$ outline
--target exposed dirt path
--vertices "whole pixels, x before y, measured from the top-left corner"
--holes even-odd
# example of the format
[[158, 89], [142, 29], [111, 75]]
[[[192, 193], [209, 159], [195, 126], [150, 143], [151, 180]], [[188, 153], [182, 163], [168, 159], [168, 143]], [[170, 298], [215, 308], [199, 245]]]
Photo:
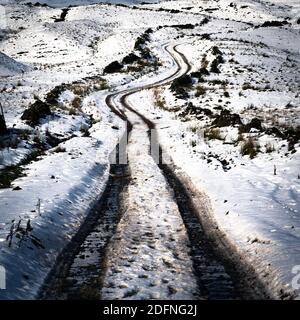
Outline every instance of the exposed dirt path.
[[[112, 165], [111, 177], [106, 191], [100, 203], [88, 219], [71, 243], [58, 260], [57, 265], [50, 276], [41, 295], [44, 298], [70, 299], [75, 298], [130, 299], [230, 299], [264, 297], [264, 293], [253, 294], [248, 282], [242, 282], [239, 277], [247, 277], [245, 273], [236, 271], [232, 265], [224, 263], [224, 255], [219, 255], [208, 239], [191, 202], [190, 195], [169, 166], [157, 163], [160, 157], [158, 152], [157, 158], [151, 156], [150, 130], [155, 128], [155, 124], [145, 116], [136, 111], [134, 106], [130, 104], [129, 97], [138, 91], [152, 88], [169, 83], [176, 78], [189, 72], [190, 66], [184, 55], [179, 52], [176, 46], [167, 45], [163, 48], [173, 58], [175, 70], [170, 70], [170, 74], [163, 79], [152, 83], [123, 90], [107, 96], [106, 102], [113, 112], [127, 123], [129, 138], [128, 148], [119, 148], [119, 159], [126, 159], [128, 152], [129, 166], [120, 164]], [[152, 138], [152, 142], [158, 146], [158, 141]]]
[[[217, 227], [213, 219], [205, 212], [201, 214], [198, 207], [193, 202], [203, 195], [189, 191], [190, 181], [178, 178], [174, 172], [174, 166], [162, 164], [161, 159], [162, 152], [156, 135], [148, 136], [149, 147], [148, 154], [151, 152], [150, 139], [159, 151], [157, 155], [152, 150], [152, 156], [158, 165], [167, 183], [171, 193], [174, 193], [174, 200], [184, 222], [185, 228], [191, 247], [190, 255], [193, 261], [194, 274], [197, 282], [197, 293], [193, 293], [195, 297], [212, 299], [267, 298], [271, 295], [268, 290], [260, 280], [251, 266], [246, 263], [236, 250]], [[139, 149], [143, 145], [144, 133], [156, 128], [152, 121], [135, 109], [135, 106], [130, 104], [129, 97], [142, 90], [151, 89], [168, 83], [176, 78], [189, 72], [191, 68], [185, 56], [174, 47], [166, 46], [165, 51], [172, 57], [177, 68], [176, 72], [163, 80], [147, 85], [122, 91], [112, 97], [113, 107], [121, 112], [123, 117], [132, 123], [133, 131], [138, 131], [135, 135], [139, 137], [139, 143], [133, 137], [133, 142], [139, 145]], [[132, 277], [124, 270], [120, 267], [121, 275], [114, 276], [114, 272], [108, 271], [108, 278], [112, 281], [105, 284], [110, 288], [104, 290], [104, 298], [120, 297], [120, 288], [116, 288], [116, 284], [123, 279], [131, 281]], [[129, 297], [124, 294], [123, 298], [150, 298], [154, 296], [144, 286], [136, 288], [136, 284], [133, 280], [134, 287]], [[122, 254], [119, 250], [118, 254], [111, 258], [110, 266], [124, 265], [119, 258]], [[126, 237], [119, 236], [120, 243], [114, 241], [113, 248], [126, 246], [122, 242]], [[126, 225], [130, 231], [131, 222], [127, 221], [122, 227], [122, 234], [126, 234]], [[139, 166], [132, 158], [129, 165], [133, 168]], [[172, 298], [172, 293], [168, 297], [160, 294], [158, 298]], [[163, 292], [163, 285], [154, 292]], [[207, 228], [212, 228], [217, 231], [204, 230], [203, 225]], [[201, 215], [208, 221], [202, 224]], [[132, 230], [126, 235], [129, 239], [131, 232], [135, 233], [136, 230]], [[140, 188], [146, 183], [141, 180], [139, 186]], [[129, 287], [123, 283], [124, 291]], [[152, 210], [147, 214], [155, 216]], [[152, 186], [152, 190], [155, 190], [155, 182]], [[176, 292], [183, 290], [179, 287]], [[144, 157], [139, 161], [145, 161]], [[123, 260], [126, 259], [123, 253]], [[147, 282], [150, 287], [151, 282]]]
[[[96, 289], [101, 287], [102, 277], [102, 270], [107, 270], [106, 265], [108, 259], [105, 258], [106, 248], [115, 230], [121, 216], [124, 210], [125, 205], [121, 198], [128, 197], [128, 193], [124, 191], [128, 182], [130, 173], [127, 166], [119, 163], [111, 166], [111, 176], [106, 191], [97, 207], [93, 210], [80, 230], [58, 259], [57, 264], [49, 276], [41, 293], [41, 298], [56, 299], [98, 298], [101, 291]], [[193, 277], [192, 264], [188, 257], [188, 238], [185, 233], [184, 226], [179, 230], [182, 223], [179, 212], [174, 216], [175, 222], [167, 223], [168, 227], [163, 226], [162, 229], [171, 228], [172, 233], [178, 233], [178, 243], [183, 238], [182, 242], [187, 246], [183, 249], [186, 255], [183, 260], [189, 261], [185, 264], [184, 273], [187, 290], [190, 291], [191, 285], [187, 285], [190, 281], [190, 277]], [[127, 122], [127, 132], [132, 134], [132, 125], [127, 116], [122, 109], [118, 108], [118, 98], [123, 99], [123, 93], [118, 93], [107, 96], [106, 101], [108, 105], [115, 114], [123, 120]], [[148, 152], [149, 149], [148, 130], [149, 121], [146, 125], [144, 120], [140, 121], [141, 115], [137, 116], [133, 114], [136, 119], [142, 126], [142, 131], [144, 135], [144, 152], [141, 156], [148, 155], [148, 163], [153, 161]], [[190, 66], [186, 63], [186, 70], [182, 70], [178, 62], [175, 69], [168, 78], [169, 82], [189, 70]], [[117, 146], [118, 152], [117, 159], [122, 163], [127, 162], [127, 149], [122, 147], [122, 143]], [[165, 202], [158, 197], [156, 202], [160, 201], [164, 206], [168, 206], [168, 200], [177, 209], [166, 185], [162, 189], [162, 193], [169, 197]], [[171, 286], [167, 281], [168, 277], [165, 277], [165, 285], [166, 298], [172, 290]], [[157, 171], [160, 175], [161, 182], [165, 181], [156, 164], [153, 162], [152, 166], [156, 173], [152, 176], [157, 176]], [[176, 48], [165, 46], [166, 51], [170, 53], [177, 52]], [[172, 255], [180, 257], [180, 253], [176, 247]], [[196, 281], [192, 281], [195, 283], [193, 293], [189, 298], [195, 297], [196, 293]], [[150, 237], [151, 233], [147, 225], [145, 234]], [[157, 82], [155, 85], [159, 85], [165, 82], [166, 78]], [[162, 253], [157, 252], [157, 260], [161, 260]], [[136, 146], [139, 148], [140, 139], [136, 137]], [[167, 259], [161, 262], [164, 269], [167, 263]], [[161, 243], [164, 248], [165, 237], [163, 234]], [[149, 239], [149, 247], [151, 250], [151, 243], [156, 240]], [[140, 158], [136, 163], [144, 163]], [[154, 84], [150, 84], [145, 87], [151, 88]], [[168, 234], [171, 242], [175, 240]], [[125, 90], [126, 94], [133, 90]], [[153, 291], [151, 297], [156, 297]], [[110, 223], [109, 231], [106, 229]], [[158, 215], [161, 210], [156, 210]], [[174, 275], [174, 269], [170, 272]], [[125, 292], [125, 296], [131, 295]], [[182, 297], [179, 293], [176, 297]], [[131, 177], [132, 181], [136, 180]], [[143, 264], [142, 268], [146, 268]], [[154, 288], [152, 291], [158, 290]], [[114, 208], [111, 208], [112, 203]]]
[[[174, 60], [176, 71], [168, 77], [154, 83], [123, 91], [111, 97], [111, 107], [118, 111], [132, 123], [132, 129], [129, 144], [129, 162], [135, 181], [129, 185], [129, 209], [119, 226], [108, 251], [108, 267], [101, 298], [108, 299], [118, 298], [123, 299], [152, 299], [158, 298], [162, 299], [223, 298], [239, 298], [233, 283], [223, 267], [208, 249], [204, 242], [203, 232], [197, 218], [190, 212], [184, 212], [186, 199], [179, 199], [179, 195], [173, 190], [155, 161], [150, 154], [150, 148], [149, 130], [156, 128], [154, 123], [134, 109], [128, 101], [129, 97], [138, 91], [153, 88], [165, 84], [190, 71], [190, 66], [184, 55], [179, 52], [176, 47], [166, 46], [165, 50]], [[158, 146], [158, 141], [154, 141], [152, 136], [152, 142]], [[173, 218], [173, 225], [168, 222]], [[129, 248], [133, 242], [134, 249]], [[147, 244], [150, 240], [150, 250]], [[151, 240], [146, 236], [151, 235]], [[188, 256], [182, 257], [182, 253]], [[150, 234], [146, 230], [151, 230]]]
[[102, 299], [193, 299], [198, 296], [197, 283], [193, 270], [192, 260], [190, 256], [190, 246], [186, 230], [172, 193], [161, 171], [149, 153], [150, 143], [148, 135], [148, 126], [140, 117], [133, 113], [126, 112], [133, 127], [129, 137], [128, 150], [129, 165], [132, 175], [126, 199], [127, 209], [118, 226], [116, 233], [113, 237], [107, 252], [107, 271], [105, 275], [101, 295]]
[[123, 197], [129, 181], [130, 173], [127, 165], [117, 164], [111, 164], [110, 172], [110, 176], [105, 190], [99, 202], [93, 209], [73, 239], [58, 258], [55, 266], [49, 276], [40, 292], [39, 299], [100, 299], [100, 294], [99, 287], [101, 287], [101, 271], [104, 267], [106, 262], [105, 254], [107, 245], [115, 232], [117, 226], [125, 209], [123, 206]]

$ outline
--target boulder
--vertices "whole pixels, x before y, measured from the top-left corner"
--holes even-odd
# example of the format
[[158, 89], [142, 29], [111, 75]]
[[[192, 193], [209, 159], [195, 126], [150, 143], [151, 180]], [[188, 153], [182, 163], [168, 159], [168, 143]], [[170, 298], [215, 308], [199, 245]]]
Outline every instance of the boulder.
[[124, 66], [117, 61], [115, 61], [111, 63], [104, 68], [104, 73], [113, 73], [121, 71], [121, 70], [123, 67]]
[[235, 113], [232, 113], [228, 110], [222, 110], [220, 114], [216, 116], [213, 122], [212, 123], [213, 126], [220, 127], [233, 126], [238, 125], [242, 125], [242, 123], [241, 119], [239, 115]]

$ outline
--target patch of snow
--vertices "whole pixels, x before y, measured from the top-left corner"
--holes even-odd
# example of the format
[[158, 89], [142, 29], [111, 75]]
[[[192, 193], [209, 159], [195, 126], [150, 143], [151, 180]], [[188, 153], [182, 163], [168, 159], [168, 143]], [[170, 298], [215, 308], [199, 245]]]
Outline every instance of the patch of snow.
[[1, 77], [5, 77], [23, 73], [30, 69], [28, 67], [28, 66], [16, 61], [5, 54], [1, 52], [0, 53], [0, 75]]

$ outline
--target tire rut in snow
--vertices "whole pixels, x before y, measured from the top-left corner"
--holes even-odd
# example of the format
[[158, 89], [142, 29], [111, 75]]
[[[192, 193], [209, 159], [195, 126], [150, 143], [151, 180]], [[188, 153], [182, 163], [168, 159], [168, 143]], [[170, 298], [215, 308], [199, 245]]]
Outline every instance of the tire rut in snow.
[[[189, 190], [189, 182], [176, 175], [173, 166], [160, 165], [160, 168], [174, 193], [183, 220], [185, 225], [192, 248], [191, 253], [195, 275], [196, 275], [201, 298], [216, 299], [268, 299], [272, 296], [267, 283], [264, 283], [251, 264], [247, 261], [218, 228], [213, 219], [207, 217], [208, 212], [202, 212], [194, 202], [196, 200], [202, 201], [203, 196], [195, 195], [195, 199]], [[143, 86], [124, 93], [120, 100], [121, 104], [128, 110], [136, 114], [148, 127], [150, 133], [151, 129], [155, 129], [155, 124], [149, 119], [138, 111], [127, 102], [127, 98], [140, 91], [157, 87], [179, 76], [182, 68], [181, 64], [185, 65], [185, 72], [181, 74], [187, 74], [191, 68], [185, 56], [173, 47], [175, 53], [181, 57], [182, 63], [168, 50], [166, 50], [173, 58], [178, 67], [177, 71], [171, 77], [167, 78], [163, 81], [156, 82], [151, 85]], [[159, 146], [158, 140], [156, 145]], [[161, 158], [159, 163], [162, 163]]]
[[191, 245], [191, 254], [194, 269], [202, 299], [239, 299], [241, 297], [235, 288], [235, 282], [226, 271], [224, 266], [221, 261], [217, 258], [210, 245], [204, 233], [204, 231], [190, 204], [189, 196], [186, 192], [184, 186], [180, 183], [175, 174], [167, 165], [162, 164], [160, 167], [169, 185], [172, 189], [180, 212], [186, 228]]
[[57, 264], [45, 284], [40, 295], [42, 299], [99, 299], [102, 279], [102, 274], [106, 261], [106, 249], [109, 242], [114, 233], [124, 211], [123, 204], [123, 193], [127, 186], [130, 179], [130, 176], [127, 165], [115, 164], [111, 165], [110, 176], [107, 186], [99, 202], [88, 217], [72, 241], [65, 249], [58, 259]]
[[[88, 230], [77, 246], [71, 258], [59, 270], [67, 269], [69, 271], [64, 273], [63, 281], [58, 281], [60, 290], [56, 290], [56, 294], [49, 297], [68, 298], [111, 298], [128, 299], [137, 298], [141, 299], [172, 298], [181, 297], [212, 299], [230, 299], [241, 298], [234, 287], [234, 278], [228, 275], [221, 261], [211, 248], [200, 223], [190, 206], [190, 199], [184, 188], [176, 178], [175, 174], [168, 167], [159, 166], [166, 182], [166, 188], [175, 193], [173, 206], [177, 204], [179, 211], [172, 225], [164, 226], [160, 237], [155, 236], [162, 217], [158, 215], [155, 225], [152, 217], [144, 214], [143, 223], [139, 223], [140, 216], [135, 214], [129, 215], [132, 219], [123, 225], [119, 224], [119, 231], [115, 233], [120, 216], [119, 210], [115, 208], [112, 212], [109, 208], [110, 195], [104, 195], [104, 203], [101, 209], [101, 217]], [[150, 90], [151, 84], [134, 90], [124, 92], [120, 101], [123, 106], [137, 115], [140, 120], [147, 125], [150, 130], [156, 126], [143, 115], [137, 112], [126, 103], [126, 98], [132, 94], [146, 88]], [[126, 120], [126, 115], [117, 111], [113, 97], [118, 95], [113, 94], [107, 98], [107, 104], [121, 119]], [[112, 215], [118, 217], [114, 223], [114, 228], [102, 239], [101, 234]], [[107, 190], [113, 190], [114, 182], [118, 191], [111, 193], [115, 199], [119, 197], [120, 188], [122, 179], [118, 182], [110, 178], [110, 183]], [[164, 227], [168, 227], [175, 238], [170, 237], [171, 243], [165, 242]], [[159, 270], [153, 270], [153, 266], [145, 257], [153, 257]], [[179, 224], [178, 215], [184, 222], [183, 228]], [[163, 197], [158, 200], [153, 198], [154, 203], [158, 203], [165, 198]], [[118, 250], [125, 251], [119, 256], [115, 255]], [[183, 283], [178, 279], [178, 275], [182, 275]], [[179, 74], [179, 62], [177, 62], [178, 68], [175, 74]], [[167, 214], [165, 222], [172, 217]], [[107, 248], [108, 241], [113, 250]], [[105, 257], [110, 251], [114, 255]], [[167, 271], [166, 277], [159, 276]], [[138, 187], [135, 194], [141, 194]], [[175, 250], [180, 242], [179, 252]], [[81, 261], [83, 257], [87, 257], [86, 262]], [[169, 192], [162, 191], [165, 197]], [[158, 207], [150, 212], [157, 212]], [[165, 254], [169, 259], [162, 259]], [[161, 267], [161, 260], [166, 265]], [[143, 198], [140, 202], [143, 209]], [[140, 177], [144, 177], [143, 169]], [[153, 177], [160, 176], [158, 172]], [[158, 281], [153, 281], [159, 275]], [[181, 231], [176, 231], [179, 226]], [[167, 208], [166, 213], [171, 212]], [[140, 271], [136, 279], [136, 273]], [[125, 280], [122, 284], [119, 280]], [[173, 200], [169, 199], [170, 205]], [[160, 82], [153, 85], [158, 86]], [[157, 250], [157, 245], [161, 250]]]
[[[212, 248], [207, 238], [199, 220], [196, 215], [195, 211], [191, 204], [190, 197], [172, 169], [166, 165], [162, 164], [162, 150], [156, 137], [156, 142], [152, 140], [155, 145], [159, 146], [159, 160], [158, 166], [164, 176], [172, 194], [174, 194], [174, 199], [177, 205], [182, 218], [191, 247], [188, 253], [193, 263], [193, 269], [198, 288], [198, 298], [203, 299], [238, 299], [242, 297], [236, 287], [234, 277], [227, 272], [225, 267]], [[151, 129], [155, 129], [155, 124], [145, 116], [134, 109], [129, 104], [127, 98], [132, 94], [127, 94], [121, 98], [121, 102], [129, 111], [133, 113], [145, 123], [148, 128], [148, 139], [154, 139], [150, 137]], [[151, 154], [151, 148], [147, 151]]]
[[[191, 248], [186, 250], [192, 261], [193, 267], [194, 278], [197, 283], [198, 288], [197, 293], [198, 298], [205, 299], [233, 299], [240, 298], [234, 287], [234, 283], [222, 264], [217, 258], [213, 251], [210, 249], [199, 220], [191, 209], [190, 204], [189, 197], [176, 179], [176, 176], [165, 166], [158, 166], [165, 177], [167, 185], [174, 194], [174, 199], [176, 202], [181, 216], [185, 226], [187, 236], [189, 240]], [[155, 128], [155, 124], [142, 114], [137, 111], [128, 103], [127, 98], [138, 91], [151, 88], [153, 86], [149, 85], [134, 89], [129, 92], [125, 92], [120, 98], [120, 102], [129, 113], [129, 120], [135, 124], [139, 121], [133, 121], [132, 116], [130, 118], [130, 113], [132, 113], [143, 122], [146, 126], [150, 130]], [[112, 287], [106, 289], [106, 297], [112, 298], [119, 291], [115, 289], [116, 280], [113, 278], [121, 279], [121, 277], [110, 275]], [[123, 298], [138, 297], [140, 288], [132, 291], [126, 290], [133, 295], [129, 296], [124, 295]], [[191, 69], [184, 55], [175, 50], [181, 57], [187, 67], [186, 73]], [[180, 63], [176, 60], [178, 67], [176, 74], [180, 74]], [[169, 286], [176, 286], [175, 280], [174, 284], [170, 278]], [[160, 284], [157, 289], [163, 290], [163, 286]], [[158, 86], [160, 82], [152, 84]], [[128, 285], [126, 282], [124, 285], [125, 289]], [[148, 296], [154, 298], [153, 293]], [[116, 272], [121, 272], [122, 267]], [[138, 238], [142, 241], [144, 237]], [[149, 293], [146, 291], [144, 297]], [[140, 241], [137, 246], [141, 246]], [[115, 263], [118, 259], [113, 259]], [[143, 297], [142, 293], [139, 298]], [[167, 82], [166, 78], [163, 82]], [[149, 273], [151, 279], [151, 271]], [[106, 285], [110, 283], [108, 280]], [[130, 222], [135, 224], [135, 221]]]
[[106, 300], [117, 299], [140, 299], [144, 300], [153, 299], [194, 299], [198, 297], [197, 282], [193, 270], [193, 263], [189, 253], [190, 249], [189, 240], [179, 211], [173, 196], [161, 171], [149, 153], [150, 143], [148, 136], [148, 128], [140, 117], [132, 113], [128, 118], [133, 125], [129, 141], [128, 150], [129, 163], [132, 179], [128, 187], [127, 196], [127, 209], [120, 222], [107, 250], [108, 256], [107, 267], [101, 292], [101, 298]]

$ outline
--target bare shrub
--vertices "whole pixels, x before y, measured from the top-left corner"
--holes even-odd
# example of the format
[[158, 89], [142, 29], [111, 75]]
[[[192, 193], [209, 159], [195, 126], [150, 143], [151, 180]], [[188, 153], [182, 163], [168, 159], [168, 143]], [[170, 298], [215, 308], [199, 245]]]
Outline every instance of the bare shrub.
[[167, 110], [166, 105], [165, 97], [164, 99], [161, 95], [161, 91], [157, 88], [155, 88], [153, 92], [154, 93], [154, 97], [155, 103], [160, 109]]
[[66, 152], [66, 148], [59, 145], [60, 146], [58, 146], [52, 151], [55, 153], [61, 153]]
[[243, 143], [241, 147], [241, 153], [244, 157], [244, 155], [249, 155], [250, 159], [252, 159], [256, 157], [260, 150], [260, 147], [258, 143], [254, 141], [255, 140], [251, 137], [248, 137]]
[[218, 128], [208, 128], [204, 130], [204, 138], [208, 140], [223, 140], [221, 134], [220, 129]]
[[196, 92], [195, 95], [196, 97], [203, 96], [206, 94], [206, 88], [200, 85], [199, 84], [196, 88]]
[[72, 107], [76, 110], [82, 109], [81, 108], [81, 98], [79, 96], [75, 96], [72, 102]]

